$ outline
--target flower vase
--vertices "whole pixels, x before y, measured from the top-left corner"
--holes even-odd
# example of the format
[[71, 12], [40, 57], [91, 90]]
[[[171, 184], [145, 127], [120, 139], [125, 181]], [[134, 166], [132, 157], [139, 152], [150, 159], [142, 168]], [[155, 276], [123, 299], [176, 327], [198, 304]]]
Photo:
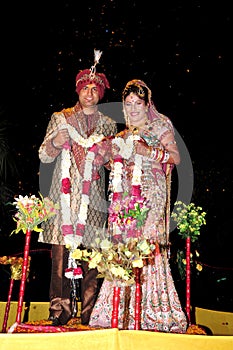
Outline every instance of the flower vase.
[[135, 268], [135, 305], [134, 322], [135, 322], [134, 326], [134, 330], [140, 330], [141, 326], [141, 321], [140, 323], [141, 317], [141, 284], [140, 282], [141, 268], [136, 267], [138, 268]]
[[111, 328], [118, 328], [118, 313], [119, 309], [120, 295], [120, 287], [115, 286], [113, 292], [112, 311]]

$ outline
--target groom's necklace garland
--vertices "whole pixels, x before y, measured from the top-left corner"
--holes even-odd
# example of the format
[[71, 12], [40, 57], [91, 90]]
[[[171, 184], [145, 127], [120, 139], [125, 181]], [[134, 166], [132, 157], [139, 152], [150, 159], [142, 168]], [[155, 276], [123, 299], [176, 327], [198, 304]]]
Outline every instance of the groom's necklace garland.
[[[76, 230], [76, 235], [74, 232], [73, 225], [71, 221], [70, 200], [71, 187], [70, 174], [71, 159], [70, 156], [70, 145], [68, 142], [63, 145], [63, 148], [61, 158], [62, 179], [61, 196], [62, 231], [64, 238], [65, 244], [70, 246], [70, 247], [74, 248], [81, 244], [82, 240], [82, 235], [80, 232], [80, 224], [81, 226], [85, 225], [87, 216], [87, 210], [89, 202], [89, 196], [84, 193], [82, 194]], [[80, 145], [85, 148], [90, 148], [96, 143], [100, 142], [104, 138], [104, 134], [92, 134], [89, 138], [85, 139], [79, 134], [75, 128], [68, 124], [63, 124], [65, 125], [61, 125], [59, 129], [66, 128], [68, 129], [70, 137], [74, 141]], [[88, 152], [86, 157], [84, 169], [84, 181], [91, 183], [92, 171], [92, 163], [95, 157], [94, 152]]]

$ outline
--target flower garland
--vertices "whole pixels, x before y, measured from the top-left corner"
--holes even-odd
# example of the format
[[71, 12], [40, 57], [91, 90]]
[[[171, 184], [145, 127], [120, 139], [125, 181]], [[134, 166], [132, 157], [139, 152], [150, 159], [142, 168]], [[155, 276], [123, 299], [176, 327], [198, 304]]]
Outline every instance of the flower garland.
[[136, 135], [129, 135], [125, 141], [124, 138], [120, 137], [116, 137], [112, 142], [114, 144], [119, 148], [118, 154], [124, 159], [129, 159], [131, 156], [133, 152], [134, 148], [134, 141], [136, 140], [140, 140], [140, 137]]
[[[62, 231], [64, 238], [65, 244], [73, 248], [81, 244], [82, 240], [83, 232], [87, 217], [87, 212], [89, 201], [89, 195], [85, 193], [82, 193], [77, 225], [76, 228], [76, 236], [74, 233], [73, 225], [71, 221], [70, 200], [71, 187], [70, 170], [71, 163], [70, 152], [70, 145], [67, 141], [63, 146], [61, 158], [62, 179], [61, 182], [61, 202], [62, 224]], [[104, 134], [93, 134], [87, 139], [83, 138], [77, 131], [77, 130], [70, 125], [66, 125], [62, 124], [59, 129], [67, 128], [70, 136], [74, 141], [80, 145], [85, 148], [89, 148], [100, 141], [104, 138]], [[91, 180], [92, 176], [92, 165], [95, 155], [93, 152], [88, 152], [86, 157], [84, 171], [84, 177], [83, 182], [90, 187]]]
[[102, 134], [93, 134], [91, 135], [87, 138], [82, 137], [74, 127], [69, 124], [62, 124], [59, 126], [59, 130], [66, 128], [68, 131], [70, 136], [73, 140], [84, 148], [88, 148], [92, 147], [94, 143], [98, 143], [100, 141], [104, 138], [104, 135]]
[[[73, 226], [71, 221], [70, 202], [71, 185], [70, 174], [71, 159], [70, 158], [70, 144], [67, 142], [63, 145], [61, 165], [62, 172], [61, 201], [62, 225], [62, 231], [64, 238], [65, 244], [73, 249], [82, 243], [82, 239], [86, 223], [89, 201], [89, 192], [92, 178], [93, 168], [93, 162], [98, 152], [98, 148], [96, 144], [105, 138], [103, 134], [93, 134], [87, 139], [83, 138], [77, 131], [77, 130], [70, 125], [61, 124], [59, 128], [60, 129], [67, 127], [70, 137], [84, 148], [89, 148], [89, 151], [87, 152], [85, 162], [81, 200], [75, 234], [74, 233]], [[135, 135], [130, 135], [126, 141], [120, 137], [115, 138], [112, 142], [118, 146], [120, 150], [119, 153], [127, 159], [130, 157], [133, 151], [133, 141], [140, 138]], [[119, 186], [121, 186], [121, 175], [119, 178]], [[115, 179], [117, 180], [117, 173]]]
[[126, 140], [118, 137], [113, 140], [113, 144], [117, 145], [119, 149], [118, 155], [114, 158], [114, 166], [112, 183], [113, 187], [112, 203], [109, 208], [109, 220], [113, 225], [113, 230], [115, 239], [120, 239], [123, 231], [127, 231], [127, 237], [134, 237], [138, 234], [137, 229], [140, 229], [143, 225], [146, 219], [149, 208], [147, 200], [141, 196], [141, 187], [142, 161], [143, 157], [137, 153], [135, 156], [132, 178], [132, 190], [131, 197], [129, 194], [123, 193], [122, 183], [123, 159], [129, 159], [133, 153], [134, 147], [134, 140], [140, 140], [139, 136], [134, 134], [129, 136]]
[[[70, 216], [70, 180], [69, 169], [71, 164], [70, 157], [70, 146], [67, 142], [63, 147], [62, 156], [62, 219], [63, 217], [62, 231], [64, 236], [65, 244], [72, 250], [81, 244], [83, 235], [85, 228], [89, 203], [89, 194], [93, 173], [93, 163], [99, 150], [97, 143], [103, 139], [104, 135], [92, 135], [90, 140], [83, 139], [72, 126], [68, 126], [69, 133], [76, 142], [81, 142], [83, 146], [90, 147], [86, 155], [82, 185], [82, 191], [81, 200], [76, 228], [76, 234], [74, 235], [73, 227]], [[133, 236], [132, 231], [133, 228], [142, 226], [146, 218], [146, 214], [149, 209], [145, 198], [141, 197], [142, 155], [135, 155], [135, 162], [132, 179], [132, 192], [133, 200], [129, 196], [124, 198], [122, 205], [127, 203], [129, 210], [125, 211], [122, 224], [126, 224], [127, 228], [132, 230], [130, 236]], [[128, 159], [132, 156], [134, 149], [134, 141], [141, 138], [137, 135], [131, 135], [125, 140], [121, 137], [115, 137], [112, 141], [112, 145], [118, 147], [117, 155], [114, 158], [114, 166], [112, 184], [113, 182], [113, 200], [118, 199], [122, 199], [122, 179], [123, 159]], [[115, 224], [118, 222], [114, 219], [116, 214], [115, 204], [114, 201], [110, 207], [110, 220], [114, 223], [114, 227], [117, 235], [121, 234], [121, 230], [120, 225]]]
[[[64, 238], [65, 244], [70, 250], [68, 261], [68, 266], [65, 270], [65, 276], [71, 280], [82, 278], [82, 270], [80, 266], [79, 267], [71, 255], [75, 248], [82, 243], [83, 234], [86, 222], [89, 202], [89, 192], [92, 176], [92, 169], [93, 161], [95, 157], [95, 153], [91, 151], [87, 153], [85, 161], [83, 183], [83, 192], [81, 196], [81, 200], [76, 228], [76, 232], [74, 232], [73, 225], [71, 221], [71, 201], [70, 197], [71, 191], [71, 181], [70, 176], [71, 158], [70, 151], [71, 147], [68, 141], [63, 146], [61, 157], [62, 180], [61, 181], [61, 205], [62, 225], [61, 227]], [[87, 139], [83, 138], [72, 125], [61, 125], [59, 129], [66, 127], [68, 130], [70, 136], [73, 140], [84, 148], [93, 148], [93, 146], [104, 138], [104, 134], [93, 134]]]
[[89, 203], [89, 193], [91, 184], [92, 176], [93, 161], [94, 161], [97, 151], [98, 147], [92, 147], [89, 151], [86, 156], [85, 166], [84, 168], [83, 187], [82, 191], [81, 200], [78, 217], [77, 225], [76, 230], [76, 234], [80, 237], [84, 236], [83, 235], [86, 223]]
[[149, 209], [148, 202], [145, 198], [141, 196], [141, 186], [142, 164], [142, 155], [135, 155], [135, 162], [132, 177], [132, 190], [131, 195], [122, 192], [123, 190], [121, 185], [122, 177], [122, 171], [123, 167], [122, 165], [123, 159], [119, 156], [114, 159], [113, 191], [112, 202], [109, 208], [109, 220], [113, 225], [113, 230], [115, 238], [120, 239], [123, 231], [127, 231], [127, 237], [134, 237], [138, 235], [138, 231], [143, 225], [146, 219]]

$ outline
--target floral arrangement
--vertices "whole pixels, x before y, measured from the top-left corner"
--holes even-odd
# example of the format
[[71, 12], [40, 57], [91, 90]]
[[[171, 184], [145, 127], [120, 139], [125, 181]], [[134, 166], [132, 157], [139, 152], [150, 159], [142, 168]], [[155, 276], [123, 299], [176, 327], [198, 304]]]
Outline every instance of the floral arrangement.
[[147, 217], [148, 212], [150, 208], [148, 205], [148, 202], [145, 197], [143, 197], [139, 194], [138, 196], [134, 196], [130, 197], [127, 193], [122, 194], [122, 199], [119, 199], [111, 204], [109, 208], [109, 221], [116, 224], [120, 228], [121, 232], [127, 230], [131, 232], [137, 229], [140, 229], [144, 224]]
[[205, 215], [206, 217], [206, 212], [202, 211], [202, 207], [198, 206], [195, 206], [194, 202], [187, 205], [180, 201], [178, 201], [174, 203], [174, 210], [171, 215], [171, 216], [176, 223], [177, 221], [177, 227], [179, 231], [178, 235], [181, 235], [184, 239], [189, 237], [191, 238], [191, 242], [195, 242], [198, 238], [200, 234], [200, 230], [201, 226], [206, 224]]
[[[10, 266], [11, 272], [11, 279], [16, 280], [20, 280], [22, 277], [22, 272], [23, 258], [21, 257], [12, 257], [2, 256], [4, 257], [0, 257], [0, 264], [6, 265], [8, 264], [12, 266]], [[28, 260], [28, 264], [27, 273], [29, 273], [30, 263], [31, 258], [29, 255]]]
[[[184, 280], [186, 276], [186, 267], [187, 263], [186, 260], [186, 255], [184, 250], [178, 250], [177, 253], [177, 263], [180, 276], [182, 280]], [[199, 258], [199, 252], [195, 249], [193, 253], [190, 253], [190, 262], [191, 266], [195, 267], [198, 273], [202, 271], [203, 267], [202, 266], [198, 261], [197, 259]]]
[[[177, 227], [179, 230], [179, 234], [185, 239], [189, 237], [192, 243], [197, 242], [200, 234], [200, 230], [201, 226], [206, 224], [205, 215], [206, 217], [206, 212], [202, 211], [202, 207], [196, 206], [193, 202], [187, 205], [180, 201], [174, 202], [174, 210], [170, 216], [177, 222]], [[186, 271], [187, 267], [186, 254], [184, 250], [177, 250], [177, 263], [179, 272], [182, 280], [186, 278]], [[197, 260], [199, 256], [197, 249], [193, 249], [193, 254], [190, 250], [190, 266], [194, 266], [198, 272], [202, 271], [202, 266]]]
[[143, 267], [145, 259], [150, 258], [155, 250], [155, 245], [151, 243], [143, 237], [137, 238], [129, 238], [125, 244], [120, 242], [116, 244], [106, 239], [101, 241], [98, 237], [95, 241], [96, 246], [89, 250], [76, 248], [71, 254], [72, 258], [78, 261], [82, 260], [87, 261], [90, 269], [97, 268], [99, 273], [97, 277], [101, 278], [103, 277], [110, 281], [113, 281], [117, 284], [130, 285], [135, 283], [134, 268], [138, 267], [139, 268]]
[[10, 203], [16, 207], [17, 211], [13, 218], [13, 220], [17, 223], [17, 227], [10, 233], [17, 233], [22, 230], [25, 234], [27, 230], [39, 232], [43, 231], [43, 229], [38, 227], [38, 225], [47, 220], [56, 214], [56, 210], [59, 209], [59, 205], [52, 202], [48, 197], [43, 197], [39, 192], [40, 198], [39, 198], [34, 195], [24, 197], [20, 194], [18, 198], [15, 198], [15, 202]]

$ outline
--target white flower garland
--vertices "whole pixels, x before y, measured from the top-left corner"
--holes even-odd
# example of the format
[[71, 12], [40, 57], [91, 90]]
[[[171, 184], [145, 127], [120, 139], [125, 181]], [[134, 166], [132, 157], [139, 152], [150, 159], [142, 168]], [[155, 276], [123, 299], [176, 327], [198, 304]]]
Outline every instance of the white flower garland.
[[[80, 207], [78, 217], [78, 223], [85, 225], [86, 224], [88, 207], [89, 203], [89, 195], [83, 194], [82, 193]], [[92, 179], [92, 165], [95, 157], [95, 153], [90, 151], [87, 154], [85, 164], [83, 181], [91, 181]]]
[[122, 186], [122, 170], [123, 164], [120, 162], [115, 162], [114, 165], [114, 170], [112, 182], [113, 188], [113, 192], [121, 192], [123, 191]]
[[119, 147], [119, 154], [125, 159], [129, 159], [131, 156], [133, 152], [134, 146], [134, 142], [132, 141], [139, 140], [140, 140], [140, 137], [136, 135], [131, 135], [125, 140], [121, 137], [117, 137], [111, 142]]
[[135, 157], [135, 162], [133, 172], [132, 181], [132, 185], [134, 186], [141, 185], [142, 166], [142, 162], [143, 156], [138, 154], [136, 154]]
[[[62, 191], [61, 198], [61, 204], [62, 222], [65, 223], [67, 225], [71, 225], [70, 210], [70, 193], [63, 193]], [[61, 168], [62, 172], [61, 173], [61, 179], [68, 178], [70, 179], [70, 171], [71, 162], [69, 149], [63, 148], [61, 158]]]
[[[140, 136], [136, 135], [130, 135], [125, 141], [122, 137], [117, 137], [111, 142], [114, 144], [118, 146], [119, 148], [119, 155], [124, 159], [128, 159], [131, 157], [134, 150], [134, 141], [136, 140], [140, 140]], [[122, 186], [122, 172], [123, 164], [120, 162], [115, 162], [114, 165], [113, 178], [112, 182], [113, 186], [113, 192], [121, 192], [123, 191]], [[142, 156], [140, 155], [135, 155], [135, 167], [134, 165], [132, 184], [137, 185], [141, 184], [141, 176]]]
[[69, 124], [62, 124], [59, 126], [59, 130], [64, 129], [68, 129], [69, 134], [72, 140], [79, 144], [80, 145], [85, 148], [90, 148], [94, 143], [98, 143], [100, 141], [104, 138], [104, 135], [102, 134], [93, 134], [88, 137], [89, 138], [84, 138], [78, 133], [76, 129]]

